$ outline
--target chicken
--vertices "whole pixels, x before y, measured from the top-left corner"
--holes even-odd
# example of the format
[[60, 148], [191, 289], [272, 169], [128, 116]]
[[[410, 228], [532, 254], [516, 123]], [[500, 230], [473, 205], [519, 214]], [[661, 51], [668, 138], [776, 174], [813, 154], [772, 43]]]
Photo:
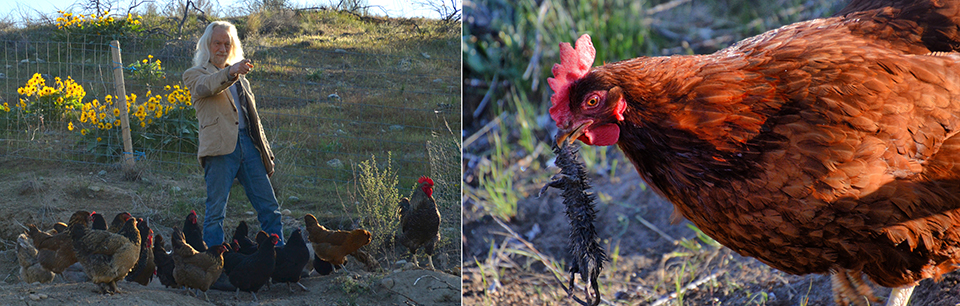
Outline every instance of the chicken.
[[960, 152], [960, 62], [959, 45], [960, 1], [854, 1], [838, 16], [795, 23], [747, 39], [710, 55], [635, 58], [593, 67], [595, 51], [588, 35], [581, 36], [574, 47], [561, 43], [561, 63], [553, 67], [551, 116], [559, 128], [557, 143], [568, 143], [578, 139], [588, 145], [603, 146], [617, 144], [649, 187], [674, 204], [676, 211], [710, 236], [741, 255], [754, 257], [773, 267], [793, 274], [832, 273], [837, 303], [864, 303], [852, 287], [865, 288], [859, 280], [862, 273], [881, 286], [894, 287], [890, 300], [904, 306], [913, 288], [921, 279], [936, 278], [959, 267], [960, 258]]
[[[126, 212], [123, 212], [116, 214], [108, 229], [106, 230], [112, 233], [117, 233], [123, 225], [127, 220], [134, 217], [130, 213]], [[96, 225], [96, 219], [94, 223]]]
[[276, 262], [276, 252], [274, 247], [279, 241], [278, 235], [274, 234], [267, 235], [265, 231], [260, 231], [257, 236], [258, 250], [253, 254], [249, 255], [245, 255], [241, 253], [236, 253], [236, 260], [231, 260], [231, 262], [225, 264], [225, 271], [229, 271], [228, 273], [230, 283], [237, 288], [237, 297], [240, 291], [251, 292], [255, 301], [258, 301], [256, 293], [262, 286], [268, 282], [275, 268]]
[[239, 245], [239, 253], [247, 255], [253, 254], [257, 249], [257, 244], [247, 236], [249, 231], [248, 226], [245, 221], [240, 221], [234, 233], [233, 238]]
[[129, 218], [116, 234], [101, 230], [87, 229], [81, 224], [74, 224], [69, 227], [70, 236], [73, 242], [73, 247], [78, 260], [85, 272], [95, 284], [99, 285], [102, 293], [120, 293], [117, 282], [125, 277], [139, 259], [141, 238], [134, 218]]
[[[74, 252], [72, 240], [69, 231], [69, 226], [66, 230], [53, 234], [40, 231], [33, 224], [28, 224], [28, 233], [38, 251], [37, 260], [42, 267], [55, 273], [60, 274], [70, 266], [77, 262], [76, 252]], [[90, 221], [90, 213], [85, 211], [77, 211], [71, 217], [69, 221], [70, 226], [75, 225], [86, 228]]]
[[315, 253], [313, 259], [313, 266], [315, 271], [320, 275], [328, 275], [330, 274], [335, 270], [332, 264], [319, 258]]
[[158, 232], [154, 235], [153, 254], [154, 262], [156, 267], [155, 274], [162, 285], [172, 288], [180, 288], [173, 275], [173, 271], [175, 266], [173, 258], [164, 248], [164, 241], [162, 237]]
[[358, 250], [363, 246], [371, 243], [371, 232], [362, 229], [358, 229], [351, 231], [335, 231], [329, 230], [319, 224], [317, 219], [311, 214], [304, 215], [305, 226], [309, 234], [308, 240], [312, 243], [316, 257], [333, 265], [343, 267], [346, 262], [346, 256]]
[[272, 278], [273, 282], [278, 283], [287, 283], [289, 291], [293, 291], [290, 283], [295, 283], [300, 286], [303, 291], [310, 291], [300, 283], [301, 273], [306, 265], [310, 260], [310, 254], [305, 241], [303, 237], [301, 229], [297, 228], [290, 236], [284, 246], [276, 248], [276, 262]]
[[104, 230], [108, 230], [108, 227], [106, 222], [105, 219], [102, 214], [101, 214], [94, 211], [92, 212], [91, 213], [91, 218], [92, 222], [91, 225], [91, 229]]
[[206, 293], [210, 287], [219, 277], [223, 269], [223, 254], [226, 248], [221, 245], [215, 246], [204, 252], [199, 252], [191, 246], [185, 240], [184, 233], [178, 228], [174, 226], [171, 240], [173, 252], [172, 255], [175, 266], [173, 271], [174, 279], [178, 285], [203, 291], [205, 300], [210, 301]]
[[441, 217], [432, 194], [434, 183], [432, 179], [423, 176], [418, 180], [418, 184], [409, 199], [405, 198], [401, 199], [398, 211], [401, 229], [397, 239], [409, 249], [414, 263], [419, 266], [416, 256], [417, 250], [422, 246], [429, 259], [429, 266], [431, 270], [435, 270], [432, 257], [436, 243], [440, 240], [439, 228]]
[[32, 239], [26, 233], [22, 233], [18, 236], [16, 248], [17, 256], [20, 267], [20, 277], [23, 282], [28, 283], [47, 283], [52, 281], [55, 277], [55, 273], [42, 267], [37, 258], [38, 251], [34, 245]]
[[204, 241], [202, 229], [198, 222], [198, 217], [195, 211], [191, 210], [184, 222], [183, 231], [185, 241], [193, 247], [197, 252], [205, 252], [208, 247]]
[[156, 267], [153, 246], [154, 233], [146, 221], [142, 218], [137, 218], [137, 228], [141, 235], [140, 255], [138, 261], [125, 278], [128, 281], [133, 281], [145, 286], [148, 285], [156, 271]]

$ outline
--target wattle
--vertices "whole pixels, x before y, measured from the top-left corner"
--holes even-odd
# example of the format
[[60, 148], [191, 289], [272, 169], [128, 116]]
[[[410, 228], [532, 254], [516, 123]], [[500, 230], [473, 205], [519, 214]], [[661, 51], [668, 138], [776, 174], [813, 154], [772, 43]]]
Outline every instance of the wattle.
[[584, 132], [578, 139], [588, 145], [601, 146], [607, 146], [616, 144], [619, 138], [620, 129], [617, 124], [610, 123], [595, 127], [592, 127], [584, 131]]

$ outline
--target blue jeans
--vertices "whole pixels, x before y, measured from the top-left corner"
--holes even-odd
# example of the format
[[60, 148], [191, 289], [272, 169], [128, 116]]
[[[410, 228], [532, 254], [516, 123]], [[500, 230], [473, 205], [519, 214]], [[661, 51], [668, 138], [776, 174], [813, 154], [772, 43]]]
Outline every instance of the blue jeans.
[[225, 209], [234, 178], [238, 180], [244, 188], [245, 192], [257, 214], [262, 230], [277, 234], [281, 239], [277, 246], [284, 245], [279, 205], [261, 159], [260, 153], [253, 143], [246, 129], [241, 129], [239, 135], [236, 148], [233, 153], [225, 155], [204, 157], [205, 178], [207, 190], [206, 210], [203, 227], [204, 242], [209, 246], [221, 245], [224, 239], [223, 221], [226, 215]]

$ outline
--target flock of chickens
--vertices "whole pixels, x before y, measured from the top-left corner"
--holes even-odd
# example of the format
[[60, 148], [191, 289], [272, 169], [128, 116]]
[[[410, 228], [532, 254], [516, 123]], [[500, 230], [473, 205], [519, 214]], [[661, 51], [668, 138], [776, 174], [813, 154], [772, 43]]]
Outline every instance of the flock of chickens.
[[[196, 212], [191, 211], [184, 220], [183, 227], [173, 227], [171, 237], [172, 251], [165, 250], [162, 236], [152, 230], [144, 219], [137, 218], [126, 212], [118, 213], [108, 227], [104, 216], [96, 212], [76, 211], [66, 224], [59, 222], [50, 230], [42, 231], [33, 224], [26, 225], [27, 231], [18, 237], [17, 249], [21, 279], [27, 283], [54, 281], [55, 274], [61, 274], [71, 265], [79, 263], [92, 282], [98, 285], [100, 293], [109, 294], [122, 292], [116, 283], [124, 279], [146, 286], [155, 276], [165, 287], [195, 289], [203, 292], [206, 300], [206, 291], [224, 274], [239, 296], [239, 291], [251, 292], [256, 301], [256, 291], [270, 283], [287, 283], [289, 291], [293, 291], [292, 284], [297, 284], [304, 291], [309, 291], [299, 282], [310, 259], [309, 240], [313, 251], [313, 267], [320, 275], [328, 275], [337, 267], [342, 269], [348, 254], [369, 265], [371, 258], [359, 248], [371, 243], [371, 232], [361, 229], [349, 231], [330, 230], [321, 225], [313, 215], [305, 214], [306, 241], [300, 228], [295, 229], [282, 247], [275, 247], [281, 237], [260, 230], [252, 240], [248, 235], [249, 227], [243, 220], [239, 223], [230, 242], [214, 246], [206, 246]], [[422, 176], [410, 199], [404, 198], [398, 206], [401, 229], [397, 235], [398, 241], [408, 248], [416, 261], [415, 252], [422, 246], [430, 258], [430, 268], [434, 269], [432, 257], [434, 247], [439, 238], [440, 215], [432, 196], [433, 180]]]

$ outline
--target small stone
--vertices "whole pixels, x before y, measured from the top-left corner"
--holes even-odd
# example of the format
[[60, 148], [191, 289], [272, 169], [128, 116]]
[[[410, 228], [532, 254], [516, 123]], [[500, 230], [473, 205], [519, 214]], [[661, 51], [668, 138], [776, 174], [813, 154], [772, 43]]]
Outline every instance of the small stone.
[[347, 51], [343, 49], [338, 48], [334, 50], [336, 51], [335, 52], [339, 53], [343, 53], [347, 52]]
[[402, 266], [403, 265], [407, 263], [407, 261], [405, 260], [399, 260], [394, 264]]
[[251, 216], [256, 214], [252, 211], [246, 211], [245, 213], [246, 215], [250, 215]]
[[425, 52], [422, 52], [421, 54], [423, 57], [428, 59], [431, 58], [429, 54]]
[[405, 128], [401, 125], [392, 125], [388, 128], [392, 131], [400, 131], [404, 129]]
[[291, 211], [289, 209], [286, 209], [282, 210], [281, 214], [285, 216], [287, 216], [291, 215]]
[[441, 83], [444, 81], [440, 78], [436, 78], [438, 79], [434, 79], [433, 82], [436, 83]]
[[177, 186], [174, 186], [170, 189], [175, 192], [180, 192], [182, 189], [181, 188]]
[[47, 296], [49, 295], [41, 293], [37, 295], [42, 299], [45, 299], [49, 297]]
[[99, 176], [103, 176], [107, 174], [107, 171], [105, 170], [100, 170], [98, 173]]
[[300, 199], [298, 197], [294, 196], [290, 196], [289, 198], [288, 196], [288, 200], [292, 202], [298, 202]]
[[35, 301], [39, 300], [41, 298], [36, 294], [31, 294], [30, 293], [29, 298]]
[[385, 278], [380, 281], [380, 283], [381, 285], [386, 288], [389, 289], [393, 288], [394, 284], [395, 286], [395, 281], [391, 278]]
[[95, 185], [91, 185], [88, 189], [95, 192], [98, 192], [102, 190], [102, 187], [97, 186]]

